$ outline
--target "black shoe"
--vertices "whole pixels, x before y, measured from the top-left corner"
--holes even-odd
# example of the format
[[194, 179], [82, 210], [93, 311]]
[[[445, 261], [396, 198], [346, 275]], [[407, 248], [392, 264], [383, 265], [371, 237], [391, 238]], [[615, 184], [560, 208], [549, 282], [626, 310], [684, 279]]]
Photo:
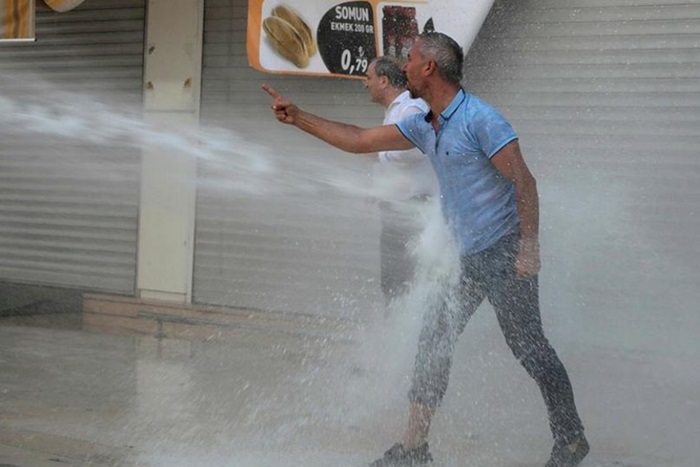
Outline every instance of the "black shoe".
[[371, 463], [369, 467], [415, 467], [429, 465], [433, 461], [427, 442], [414, 449], [406, 450], [402, 444], [397, 443], [384, 453], [383, 457]]
[[550, 459], [546, 464], [545, 467], [577, 467], [590, 451], [590, 447], [584, 435], [582, 435], [570, 444], [555, 443]]

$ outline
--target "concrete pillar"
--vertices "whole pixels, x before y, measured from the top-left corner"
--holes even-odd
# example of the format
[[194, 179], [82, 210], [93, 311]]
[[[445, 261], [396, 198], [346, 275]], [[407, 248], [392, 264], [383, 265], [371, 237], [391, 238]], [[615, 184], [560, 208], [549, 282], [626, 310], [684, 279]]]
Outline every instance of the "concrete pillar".
[[[196, 160], [191, 154], [180, 153], [162, 144], [150, 146], [145, 140], [142, 159], [137, 281], [138, 297], [146, 299], [154, 299], [185, 303], [191, 303], [192, 285], [194, 226], [196, 187]], [[144, 81], [144, 103], [145, 121], [153, 127], [170, 131], [172, 135], [179, 135], [183, 129], [196, 129], [199, 119], [203, 25], [203, 0], [149, 0], [145, 50]]]

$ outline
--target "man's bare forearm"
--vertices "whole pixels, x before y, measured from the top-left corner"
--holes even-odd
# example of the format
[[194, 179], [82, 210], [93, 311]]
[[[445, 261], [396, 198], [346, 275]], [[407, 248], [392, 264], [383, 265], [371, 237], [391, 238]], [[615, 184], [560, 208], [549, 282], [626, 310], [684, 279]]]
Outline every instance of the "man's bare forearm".
[[295, 118], [294, 125], [298, 128], [341, 150], [353, 153], [367, 153], [374, 151], [366, 145], [362, 143], [360, 135], [364, 129], [357, 126], [329, 120], [320, 117], [302, 110], [299, 111]]
[[537, 243], [539, 236], [539, 201], [535, 178], [529, 175], [516, 185], [517, 195], [517, 206], [521, 224], [520, 229], [523, 242], [532, 242]]
[[362, 154], [374, 153], [383, 150], [401, 150], [413, 147], [412, 143], [393, 125], [388, 125], [369, 128], [364, 128], [325, 119], [318, 116], [302, 110], [268, 85], [262, 85], [263, 90], [273, 98], [272, 109], [278, 121], [285, 124], [293, 125], [306, 132], [337, 148], [351, 153]]

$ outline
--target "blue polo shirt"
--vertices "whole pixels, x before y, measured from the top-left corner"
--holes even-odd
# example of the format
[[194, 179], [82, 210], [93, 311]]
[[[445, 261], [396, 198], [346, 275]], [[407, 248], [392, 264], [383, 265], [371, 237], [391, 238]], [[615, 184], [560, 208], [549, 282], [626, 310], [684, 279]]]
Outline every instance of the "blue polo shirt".
[[488, 103], [460, 89], [448, 107], [438, 116], [440, 125], [437, 134], [432, 125], [433, 112], [414, 114], [398, 122], [397, 126], [404, 136], [429, 157], [439, 181], [443, 214], [454, 232], [462, 254], [475, 254], [491, 246], [502, 237], [518, 230], [519, 224], [514, 184], [500, 174], [490, 159], [509, 142], [517, 139], [517, 135], [506, 119]]

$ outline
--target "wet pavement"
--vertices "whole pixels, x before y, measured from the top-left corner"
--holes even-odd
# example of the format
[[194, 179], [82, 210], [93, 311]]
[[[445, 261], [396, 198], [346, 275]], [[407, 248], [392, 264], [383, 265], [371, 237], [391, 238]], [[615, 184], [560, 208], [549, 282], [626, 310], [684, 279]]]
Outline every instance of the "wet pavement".
[[[350, 338], [306, 338], [280, 333], [253, 332], [225, 342], [187, 341], [98, 334], [82, 331], [76, 316], [45, 320], [40, 327], [22, 320], [0, 320], [0, 467], [91, 466], [364, 466], [396, 440], [404, 423], [405, 393], [412, 356], [413, 340], [389, 338], [386, 329], [362, 330]], [[695, 357], [561, 345], [559, 351], [572, 376], [577, 400], [593, 450], [583, 466], [695, 467], [700, 464], [700, 450], [695, 439], [700, 431], [700, 384]], [[440, 466], [523, 467], [543, 465], [551, 447], [544, 408], [536, 388], [509, 353], [491, 320], [485, 319], [461, 341], [448, 396], [434, 421], [430, 446]]]

